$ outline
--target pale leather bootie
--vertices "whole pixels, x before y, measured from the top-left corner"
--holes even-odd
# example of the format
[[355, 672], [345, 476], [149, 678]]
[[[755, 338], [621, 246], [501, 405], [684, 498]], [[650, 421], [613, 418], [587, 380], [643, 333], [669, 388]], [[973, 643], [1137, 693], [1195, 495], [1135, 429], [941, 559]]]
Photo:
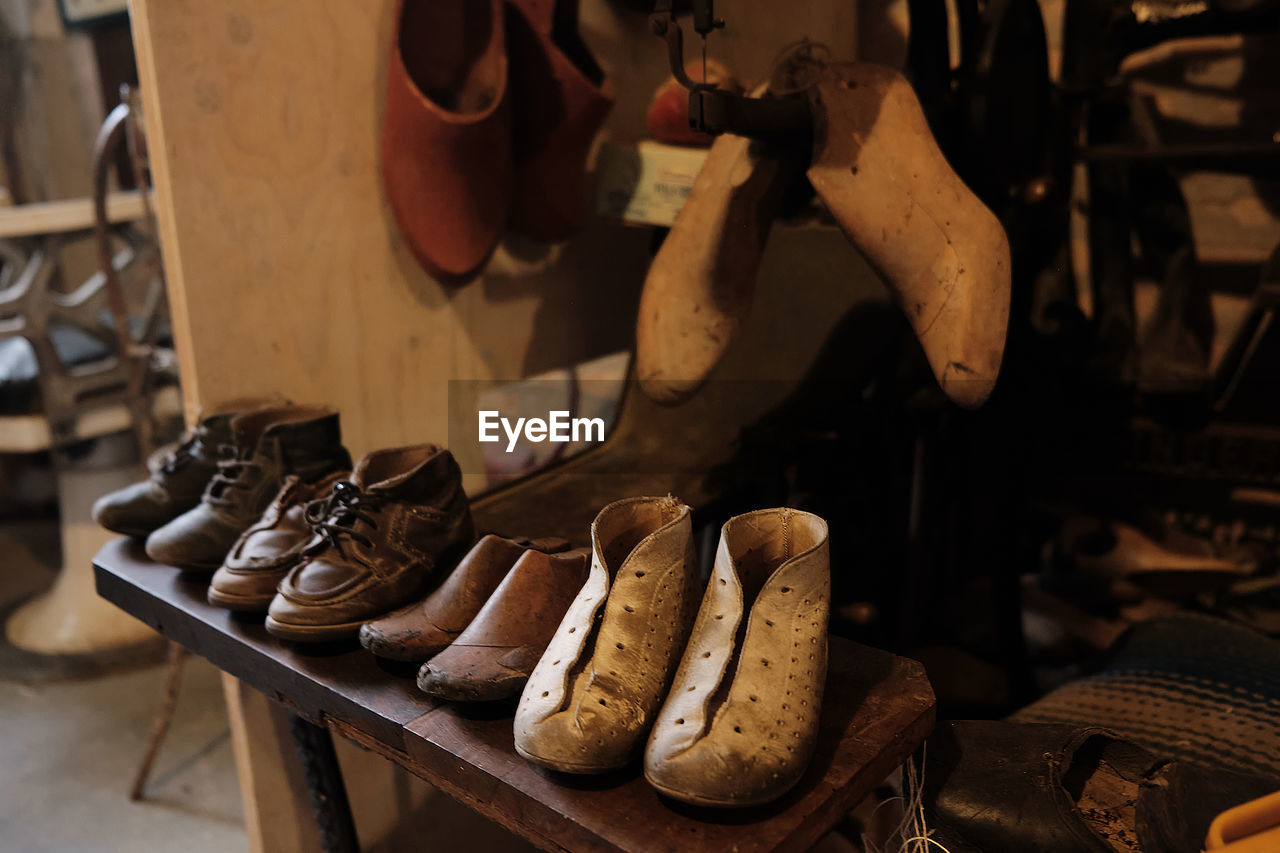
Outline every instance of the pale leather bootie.
[[691, 636], [669, 694], [654, 725], [645, 753], [645, 777], [659, 792], [676, 799], [703, 806], [730, 807], [762, 804], [782, 796], [802, 778], [816, 744], [827, 661], [827, 629], [830, 595], [828, 527], [821, 517], [792, 508], [764, 509], [732, 518], [724, 525], [715, 564]]
[[895, 70], [868, 63], [828, 64], [809, 93], [814, 115], [814, 150], [808, 178], [848, 239], [861, 250], [882, 277], [913, 328], [941, 389], [956, 403], [969, 409], [982, 405], [993, 390], [1002, 360], [1009, 314], [1011, 274], [1009, 242], [1000, 223], [951, 168], [935, 142], [912, 86]]
[[592, 557], [589, 575], [525, 686], [514, 720], [515, 749], [528, 760], [551, 769], [575, 773], [600, 773], [626, 765], [636, 754], [653, 720], [687, 640], [697, 600], [698, 566], [693, 542], [690, 508], [671, 496], [628, 498], [602, 508], [592, 525]]

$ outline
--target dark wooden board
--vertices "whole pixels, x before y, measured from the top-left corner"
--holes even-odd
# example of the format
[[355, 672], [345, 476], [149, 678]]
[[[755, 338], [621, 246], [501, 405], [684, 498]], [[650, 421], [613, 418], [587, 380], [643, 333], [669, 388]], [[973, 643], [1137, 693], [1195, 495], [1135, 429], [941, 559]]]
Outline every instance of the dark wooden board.
[[722, 810], [692, 807], [659, 796], [643, 779], [639, 766], [605, 776], [585, 777], [543, 771], [514, 753], [511, 715], [445, 704], [409, 723], [408, 752], [414, 764], [428, 771], [422, 775], [473, 808], [545, 848], [600, 851], [799, 851], [807, 849], [906, 759], [934, 727], [934, 695], [920, 663], [833, 637], [820, 737], [813, 763], [796, 789], [771, 806], [741, 810]]
[[148, 561], [139, 542], [122, 539], [107, 545], [94, 560], [98, 593], [165, 635], [293, 710], [397, 762], [479, 812], [548, 850], [617, 851], [800, 851], [809, 847], [912, 753], [934, 727], [934, 696], [921, 664], [833, 637], [819, 742], [811, 768], [794, 791], [770, 806], [734, 811], [690, 807], [658, 796], [643, 780], [638, 765], [606, 776], [578, 777], [544, 771], [521, 759], [513, 750], [512, 717], [514, 705], [465, 706], [434, 702], [416, 691], [411, 674], [386, 672], [372, 655], [352, 644], [316, 650], [281, 642], [267, 634], [260, 621], [232, 614], [205, 602], [206, 581]]
[[434, 707], [433, 701], [419, 691], [410, 675], [393, 675], [382, 669], [376, 658], [353, 642], [314, 648], [278, 640], [267, 633], [260, 617], [252, 618], [210, 605], [206, 602], [207, 577], [192, 576], [149, 560], [138, 541], [122, 539], [108, 543], [94, 560], [96, 585], [99, 594], [164, 635], [311, 721], [323, 725], [328, 718], [336, 718], [371, 735], [396, 751], [403, 751], [403, 725]]

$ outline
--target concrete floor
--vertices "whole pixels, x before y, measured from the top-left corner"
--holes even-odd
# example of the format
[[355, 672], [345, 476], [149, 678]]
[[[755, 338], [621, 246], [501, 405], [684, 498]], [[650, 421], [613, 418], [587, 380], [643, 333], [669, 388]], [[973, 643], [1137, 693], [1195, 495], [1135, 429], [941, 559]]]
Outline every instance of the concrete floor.
[[[142, 803], [129, 802], [127, 795], [163, 694], [164, 666], [158, 665], [89, 680], [31, 684], [17, 683], [5, 675], [6, 657], [0, 656], [0, 828], [0, 853], [53, 853], [95, 851], [227, 853], [249, 849], [219, 670], [199, 657], [187, 657], [172, 726], [156, 761]], [[389, 853], [420, 848], [425, 838], [453, 853], [533, 853], [533, 847], [409, 775], [392, 769], [385, 761], [338, 738], [336, 746], [347, 780], [358, 830], [375, 829], [388, 810], [378, 799], [392, 788], [413, 805], [399, 821], [376, 835], [369, 853]], [[0, 610], [51, 585], [59, 564], [59, 528], [54, 520], [0, 522], [0, 554], [5, 555], [0, 577]], [[385, 773], [399, 773], [399, 780], [388, 786]]]
[[[154, 766], [144, 801], [135, 804], [126, 797], [163, 692], [164, 667], [157, 666], [87, 681], [32, 685], [0, 681], [0, 717], [5, 731], [0, 737], [0, 850], [27, 853], [60, 853], [64, 851], [181, 851], [185, 853], [230, 853], [248, 849], [221, 685], [216, 668], [192, 656], [187, 661], [171, 730]], [[54, 521], [0, 524], [0, 551], [6, 558], [0, 577], [0, 605], [24, 597], [49, 583], [56, 569], [58, 530]]]

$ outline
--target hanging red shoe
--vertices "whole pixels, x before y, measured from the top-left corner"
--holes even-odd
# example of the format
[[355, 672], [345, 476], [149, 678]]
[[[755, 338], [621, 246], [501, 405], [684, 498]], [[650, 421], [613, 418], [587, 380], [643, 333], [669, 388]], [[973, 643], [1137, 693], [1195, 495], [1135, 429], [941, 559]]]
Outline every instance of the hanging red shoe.
[[474, 278], [488, 259], [500, 237], [507, 219], [512, 179], [511, 137], [504, 5], [501, 0], [402, 0], [397, 4], [383, 133], [381, 170], [389, 205], [411, 250], [427, 271], [440, 282], [457, 286]]
[[510, 223], [512, 229], [535, 239], [551, 242], [566, 239], [581, 226], [585, 163], [593, 140], [613, 103], [612, 87], [578, 34], [577, 15], [578, 0], [509, 0], [508, 41], [512, 64], [511, 95], [516, 173]]

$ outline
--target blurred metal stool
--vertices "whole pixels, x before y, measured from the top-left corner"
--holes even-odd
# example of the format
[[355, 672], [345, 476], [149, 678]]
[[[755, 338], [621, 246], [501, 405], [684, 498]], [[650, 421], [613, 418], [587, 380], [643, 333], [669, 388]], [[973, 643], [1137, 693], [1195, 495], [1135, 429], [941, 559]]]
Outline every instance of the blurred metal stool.
[[[172, 354], [156, 345], [166, 316], [163, 275], [146, 191], [107, 193], [107, 169], [120, 145], [126, 145], [138, 187], [146, 186], [133, 94], [124, 89], [121, 102], [104, 123], [95, 148], [95, 197], [0, 209], [0, 342], [22, 337], [29, 346], [40, 401], [27, 411], [0, 412], [0, 453], [50, 452], [58, 482], [63, 567], [52, 588], [17, 607], [5, 617], [4, 647], [0, 654], [0, 675], [22, 681], [83, 677], [118, 667], [159, 660], [164, 644], [152, 631], [95, 595], [90, 559], [112, 535], [94, 526], [89, 511], [96, 497], [139, 478], [138, 455], [150, 453], [158, 418], [176, 419], [182, 409], [175, 385], [155, 389], [157, 376], [172, 371]], [[94, 237], [101, 269], [71, 291], [58, 288], [60, 252], [73, 241]], [[57, 347], [58, 338], [80, 340], [79, 357], [69, 358]]]

